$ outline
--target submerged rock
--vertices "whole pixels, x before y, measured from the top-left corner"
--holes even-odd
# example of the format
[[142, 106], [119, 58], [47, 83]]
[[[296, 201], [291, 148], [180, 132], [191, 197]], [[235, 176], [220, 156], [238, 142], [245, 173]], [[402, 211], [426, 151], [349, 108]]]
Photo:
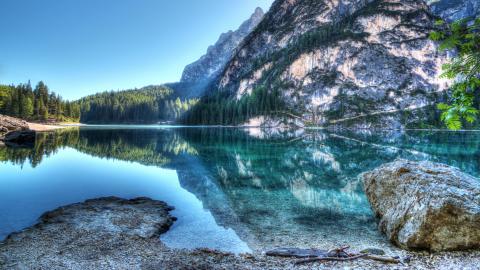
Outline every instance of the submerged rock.
[[[133, 252], [139, 252], [144, 256], [156, 249], [161, 249], [163, 245], [158, 238], [163, 233], [167, 231], [176, 219], [169, 214], [173, 208], [162, 202], [144, 198], [128, 200], [112, 197], [108, 197], [65, 206], [44, 214], [40, 218], [40, 222], [34, 226], [20, 232], [9, 235], [6, 240], [0, 243], [0, 270], [7, 265], [6, 269], [65, 269], [87, 269], [92, 267], [96, 269], [116, 269], [120, 267], [124, 269], [140, 268], [142, 257]], [[9, 268], [8, 265], [17, 266]]]
[[30, 146], [34, 146], [36, 137], [36, 132], [32, 130], [22, 130], [20, 131], [16, 131], [10, 132], [6, 134], [3, 140], [4, 140], [7, 146], [18, 147]]
[[464, 173], [455, 168], [446, 165], [429, 162], [416, 162], [404, 160], [397, 160], [362, 175], [366, 193], [374, 212], [379, 219], [379, 227], [388, 237], [395, 244], [402, 248], [414, 250], [418, 249], [435, 251], [471, 249], [480, 247], [480, 180]]

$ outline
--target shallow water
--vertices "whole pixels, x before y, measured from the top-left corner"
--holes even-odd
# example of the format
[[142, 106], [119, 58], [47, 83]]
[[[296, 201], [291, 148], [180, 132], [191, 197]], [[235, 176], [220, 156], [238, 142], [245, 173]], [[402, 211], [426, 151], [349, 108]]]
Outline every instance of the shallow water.
[[161, 239], [170, 247], [179, 248], [209, 247], [238, 253], [281, 246], [314, 247], [329, 247], [347, 243], [355, 247], [372, 246], [390, 248], [389, 244], [377, 231], [375, 222], [357, 175], [399, 157], [416, 160], [430, 160], [450, 164], [476, 176], [480, 176], [480, 132], [429, 132], [411, 131], [400, 133], [389, 132], [373, 133], [358, 132], [330, 133], [319, 130], [302, 130], [284, 133], [272, 130], [221, 128], [175, 128], [155, 126], [97, 126], [84, 127], [39, 134], [34, 149], [0, 148], [0, 240], [12, 232], [33, 225], [42, 213], [60, 206], [102, 196], [117, 196], [127, 198], [145, 196], [164, 201], [177, 208], [172, 214], [179, 219]]

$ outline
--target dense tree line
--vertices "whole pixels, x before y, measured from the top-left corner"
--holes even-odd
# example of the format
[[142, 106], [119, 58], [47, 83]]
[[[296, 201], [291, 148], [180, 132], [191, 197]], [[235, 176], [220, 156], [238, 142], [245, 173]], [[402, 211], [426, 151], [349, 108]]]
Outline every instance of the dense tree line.
[[192, 99], [182, 100], [178, 97], [173, 100], [173, 90], [164, 86], [148, 86], [143, 88], [119, 91], [113, 91], [100, 93], [83, 98], [75, 103], [81, 107], [81, 123], [156, 123], [158, 122], [177, 119], [193, 106], [198, 100]]
[[282, 114], [285, 108], [285, 104], [280, 97], [279, 91], [275, 88], [271, 90], [261, 84], [255, 88], [250, 95], [244, 95], [238, 100], [230, 94], [225, 92], [219, 91], [212, 95], [206, 96], [200, 100], [200, 102], [185, 114], [181, 119], [183, 123], [188, 124], [216, 125], [220, 124], [227, 125], [232, 125], [241, 124], [253, 117], [263, 115], [273, 115]]
[[68, 101], [64, 101], [61, 97], [54, 92], [51, 92], [46, 84], [41, 81], [36, 86], [34, 90], [30, 83], [15, 85], [0, 85], [0, 114], [3, 114], [28, 120], [35, 121], [47, 121], [51, 122], [68, 121], [78, 121], [80, 117], [80, 110], [79, 106]]

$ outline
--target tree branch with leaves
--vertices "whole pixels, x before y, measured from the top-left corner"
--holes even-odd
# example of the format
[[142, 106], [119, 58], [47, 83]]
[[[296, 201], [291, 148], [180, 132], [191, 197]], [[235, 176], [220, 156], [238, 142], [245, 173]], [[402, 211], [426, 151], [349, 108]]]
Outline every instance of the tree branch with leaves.
[[435, 31], [430, 34], [430, 39], [440, 42], [439, 50], [453, 50], [457, 53], [450, 62], [443, 65], [441, 77], [453, 80], [455, 81], [451, 88], [451, 95], [449, 104], [443, 103], [438, 104], [438, 109], [442, 111], [441, 119], [449, 129], [456, 130], [462, 129], [464, 121], [468, 123], [474, 123], [480, 113], [475, 104], [475, 93], [480, 90], [480, 18], [473, 21], [466, 19], [455, 22], [449, 25], [442, 21], [436, 22], [437, 26], [442, 27], [442, 31]]

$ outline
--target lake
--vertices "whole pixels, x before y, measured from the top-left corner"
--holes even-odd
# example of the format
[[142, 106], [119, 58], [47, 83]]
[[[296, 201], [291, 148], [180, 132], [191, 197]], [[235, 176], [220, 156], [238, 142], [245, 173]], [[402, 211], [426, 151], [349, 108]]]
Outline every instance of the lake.
[[314, 129], [285, 132], [273, 130], [225, 128], [194, 128], [151, 126], [88, 126], [38, 134], [35, 148], [14, 149], [0, 146], [0, 240], [9, 234], [35, 224], [40, 214], [60, 206], [99, 197], [112, 196], [131, 198], [144, 196], [164, 201], [177, 208], [171, 213], [179, 219], [168, 232], [160, 237], [163, 242], [172, 248], [187, 248], [208, 247], [237, 253], [263, 250], [281, 246], [312, 247], [328, 247], [344, 244], [360, 247], [373, 245], [387, 248], [391, 246], [378, 231], [358, 175], [397, 158], [435, 161], [455, 166], [475, 176], [480, 176], [480, 132], [444, 132], [422, 131], [390, 132], [347, 132], [335, 133]]

